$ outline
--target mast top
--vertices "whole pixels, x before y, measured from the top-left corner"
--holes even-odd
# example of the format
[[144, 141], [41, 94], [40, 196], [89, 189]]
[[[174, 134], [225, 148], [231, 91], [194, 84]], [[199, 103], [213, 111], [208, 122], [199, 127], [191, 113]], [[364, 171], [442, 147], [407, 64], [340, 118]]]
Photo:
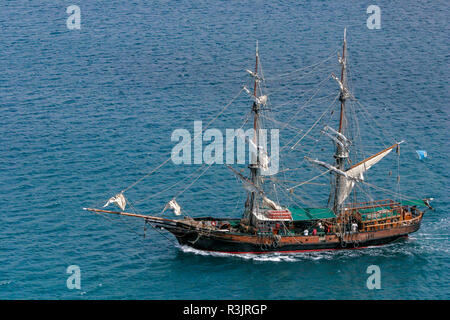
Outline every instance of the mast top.
[[344, 35], [342, 53], [342, 57], [339, 57], [339, 62], [341, 65], [341, 74], [340, 81], [338, 81], [338, 82], [340, 86], [340, 91], [341, 91], [339, 99], [341, 103], [340, 117], [339, 128], [339, 133], [344, 133], [345, 129], [344, 121], [345, 121], [344, 117], [345, 109], [345, 100], [347, 99], [348, 95], [348, 91], [346, 87], [346, 52], [346, 28], [344, 28]]

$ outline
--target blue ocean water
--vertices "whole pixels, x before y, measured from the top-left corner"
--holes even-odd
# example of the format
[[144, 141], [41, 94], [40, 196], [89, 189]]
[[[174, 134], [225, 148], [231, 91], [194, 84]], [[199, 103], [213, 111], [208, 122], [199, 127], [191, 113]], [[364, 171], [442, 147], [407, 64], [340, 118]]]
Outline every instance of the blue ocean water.
[[[362, 1], [183, 1], [85, 1], [78, 3], [81, 9], [81, 30], [66, 29], [68, 2], [54, 1], [3, 1], [0, 11], [0, 142], [1, 150], [0, 173], [1, 220], [0, 227], [0, 299], [446, 299], [450, 298], [448, 193], [449, 67], [449, 1], [381, 1], [381, 30], [369, 30], [366, 25], [368, 2]], [[362, 250], [257, 256], [234, 256], [207, 254], [174, 245], [172, 236], [148, 229], [144, 238], [142, 221], [100, 216], [81, 210], [87, 206], [98, 206], [160, 164], [174, 145], [169, 136], [176, 127], [193, 131], [193, 120], [209, 122], [249, 79], [245, 69], [254, 67], [255, 43], [257, 39], [274, 118], [287, 121], [311, 95], [319, 82], [331, 73], [339, 71], [335, 56], [341, 43], [344, 26], [348, 28], [350, 77], [353, 92], [373, 118], [361, 111], [360, 129], [367, 155], [397, 139], [405, 139], [400, 158], [401, 193], [414, 197], [434, 197], [436, 210], [427, 212], [420, 230], [403, 242]], [[241, 187], [223, 165], [214, 165], [177, 200], [191, 215], [239, 216], [245, 197]], [[199, 169], [199, 165], [179, 166], [170, 163], [125, 194], [141, 213], [156, 214], [180, 188], [143, 200]], [[295, 116], [292, 125], [307, 131], [337, 93], [337, 86], [330, 79], [320, 93], [321, 100]], [[240, 127], [250, 107], [249, 99], [242, 95], [211, 127], [222, 129]], [[370, 182], [387, 187], [395, 186], [397, 162], [394, 155], [377, 167]], [[69, 290], [66, 285], [68, 265], [78, 265], [81, 270], [81, 290]], [[381, 270], [381, 290], [367, 290], [367, 266], [378, 265]], [[297, 191], [309, 202], [324, 204], [328, 187], [317, 186], [311, 191]], [[283, 160], [288, 168], [299, 167], [305, 151], [301, 147]], [[289, 177], [301, 182], [318, 173], [306, 167]], [[281, 131], [280, 144], [290, 141], [297, 133]], [[415, 153], [418, 148], [428, 151], [428, 158], [420, 161]], [[315, 151], [325, 161], [328, 149]], [[324, 60], [317, 68], [301, 70]], [[305, 149], [314, 141], [305, 139]]]

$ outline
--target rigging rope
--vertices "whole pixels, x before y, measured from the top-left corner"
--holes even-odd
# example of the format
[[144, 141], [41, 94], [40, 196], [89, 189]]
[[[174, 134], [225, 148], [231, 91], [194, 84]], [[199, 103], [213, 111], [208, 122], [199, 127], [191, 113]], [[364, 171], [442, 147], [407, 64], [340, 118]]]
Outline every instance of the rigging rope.
[[289, 123], [293, 121], [298, 114], [306, 107], [317, 94], [320, 90], [325, 81], [329, 80], [331, 77], [331, 75], [329, 75], [319, 83], [319, 87], [309, 99], [301, 106], [299, 110], [298, 109], [294, 115], [290, 117], [290, 120], [279, 130], [283, 130]]
[[[201, 132], [194, 136], [190, 141], [190, 144], [196, 138], [202, 134], [220, 115], [224, 113], [229, 106], [237, 99], [244, 90], [244, 87], [242, 87], [238, 94], [233, 97], [229, 103], [225, 105], [223, 109], [212, 119], [209, 121], [207, 125], [203, 128]], [[124, 193], [135, 186], [143, 180], [158, 170], [171, 160], [171, 156], [168, 158], [158, 166], [154, 169], [133, 183], [121, 191], [121, 193]], [[166, 154], [171, 154], [172, 150], [170, 152]]]
[[156, 193], [150, 195], [145, 198], [135, 202], [135, 204], [139, 204], [149, 199], [157, 196], [167, 191], [180, 184], [184, 182], [189, 178], [198, 172], [204, 167], [202, 166], [201, 165], [198, 169], [191, 173], [185, 178], [168, 187], [163, 190]]
[[[176, 245], [176, 242], [172, 240], [172, 239], [168, 237], [161, 231], [157, 228], [150, 222], [146, 220], [145, 219], [145, 223], [149, 223], [153, 228], [154, 229], [158, 231], [158, 233], [159, 233], [165, 237], [163, 238], [165, 238], [171, 242]], [[135, 213], [139, 213], [136, 208], [135, 208], [131, 202], [129, 202], [129, 203], [131, 207], [134, 212]]]
[[338, 99], [339, 95], [336, 96], [336, 97], [330, 105], [322, 114], [316, 121], [313, 125], [292, 147], [289, 148], [292, 150], [294, 150], [298, 143], [300, 143], [303, 139], [304, 137], [308, 135], [310, 131], [314, 128], [325, 115], [325, 114], [329, 112], [329, 111], [333, 106], [336, 100]]
[[[389, 137], [395, 142], [399, 141], [393, 136], [391, 134], [384, 130], [383, 126], [380, 125], [377, 121], [368, 111], [365, 107], [359, 100], [355, 98], [354, 101], [365, 111], [368, 116], [370, 116], [373, 121], [381, 130], [385, 135], [386, 133], [386, 137]], [[369, 123], [370, 125], [370, 120]]]
[[325, 171], [318, 175], [310, 179], [299, 184], [289, 188], [289, 190], [293, 190], [293, 189], [308, 183], [315, 180], [320, 177], [330, 172], [332, 170], [329, 170]]
[[[285, 78], [290, 75], [295, 73], [298, 72], [320, 65], [328, 61], [336, 55], [339, 49], [340, 48], [336, 48], [327, 58], [311, 65], [307, 66], [282, 74], [279, 75], [275, 77], [270, 77], [266, 80], [271, 80], [269, 81]], [[309, 74], [308, 72], [306, 75]], [[312, 72], [311, 70], [310, 74]]]
[[193, 180], [190, 184], [177, 194], [174, 198], [175, 199], [187, 190], [207, 171], [215, 162], [211, 162], [201, 174], [197, 176], [197, 178]]
[[391, 191], [374, 185], [364, 181], [361, 182], [366, 185], [375, 189], [377, 189], [393, 195], [396, 196], [401, 199], [409, 200], [413, 200], [416, 198], [408, 196], [407, 196]]

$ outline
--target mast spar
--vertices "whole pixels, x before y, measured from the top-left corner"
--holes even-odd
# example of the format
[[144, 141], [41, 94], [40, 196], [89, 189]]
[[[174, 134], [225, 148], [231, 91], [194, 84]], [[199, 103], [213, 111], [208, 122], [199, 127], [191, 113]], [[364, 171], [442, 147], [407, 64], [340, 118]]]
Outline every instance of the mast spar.
[[[254, 100], [252, 106], [252, 111], [254, 115], [254, 143], [258, 150], [259, 142], [259, 128], [260, 130], [259, 108], [257, 93], [259, 82], [258, 72], [259, 62], [258, 41], [256, 42], [255, 63], [255, 67], [253, 75], [254, 79], [254, 85], [253, 96]], [[260, 186], [260, 180], [259, 157], [259, 152], [260, 151], [256, 150], [256, 161], [250, 161], [249, 167], [251, 174], [251, 180], [258, 189]], [[257, 196], [257, 192], [253, 192], [250, 194], [249, 213], [250, 215], [253, 211], [258, 209]]]
[[[256, 42], [255, 63], [255, 67], [254, 72], [247, 70], [247, 71], [254, 79], [254, 85], [252, 97], [253, 102], [252, 105], [252, 112], [254, 117], [253, 126], [254, 131], [253, 146], [256, 149], [252, 156], [249, 166], [250, 172], [250, 180], [254, 186], [258, 189], [261, 187], [261, 167], [265, 167], [265, 156], [260, 154], [262, 150], [260, 144], [260, 137], [259, 137], [261, 128], [260, 115], [262, 108], [267, 102], [267, 96], [263, 95], [260, 95], [259, 84], [262, 79], [259, 73], [260, 68], [261, 70], [259, 57], [258, 42]], [[244, 214], [244, 218], [248, 218], [251, 225], [252, 223], [251, 218], [255, 212], [259, 211], [259, 202], [261, 199], [260, 195], [256, 192], [250, 192], [247, 198], [246, 205], [245, 204], [246, 209]], [[247, 93], [251, 94], [250, 91], [246, 89]], [[261, 155], [263, 158], [261, 161]], [[264, 202], [264, 197], [262, 199]]]
[[[346, 126], [345, 111], [345, 103], [347, 98], [349, 97], [348, 90], [346, 87], [347, 80], [346, 69], [347, 56], [346, 52], [347, 48], [346, 39], [346, 29], [345, 27], [343, 42], [342, 57], [339, 57], [339, 62], [341, 65], [341, 74], [340, 79], [333, 75], [333, 77], [338, 83], [340, 87], [340, 94], [339, 98], [340, 102], [340, 117], [338, 134], [336, 138], [342, 142], [336, 144], [336, 152], [334, 156], [336, 160], [336, 168], [344, 172], [345, 168], [345, 163], [349, 155], [348, 150], [345, 146], [343, 136], [345, 137]], [[340, 210], [340, 204], [338, 200], [342, 191], [343, 181], [345, 178], [340, 175], [336, 175], [335, 181], [334, 200], [333, 209], [336, 214], [338, 214]]]
[[344, 121], [345, 105], [346, 95], [345, 97], [346, 81], [346, 27], [344, 30], [343, 49], [342, 54], [342, 58], [338, 59], [341, 65], [341, 76], [340, 81], [342, 85], [341, 88], [341, 93], [339, 99], [341, 103], [340, 118], [339, 129], [339, 133], [344, 134]]

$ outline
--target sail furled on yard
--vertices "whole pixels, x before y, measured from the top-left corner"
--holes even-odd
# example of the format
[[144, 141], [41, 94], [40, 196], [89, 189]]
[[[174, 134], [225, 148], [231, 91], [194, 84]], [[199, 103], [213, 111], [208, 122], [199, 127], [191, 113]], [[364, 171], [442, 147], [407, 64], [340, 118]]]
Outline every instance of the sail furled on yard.
[[230, 166], [228, 165], [226, 166], [242, 181], [243, 185], [243, 186], [248, 192], [258, 194], [262, 194], [265, 193], [252, 182], [252, 181], [245, 177], [240, 173]]
[[234, 169], [231, 166], [227, 165], [228, 168], [235, 173], [235, 174], [242, 182], [245, 189], [251, 193], [258, 194], [261, 196], [264, 205], [268, 206], [269, 207], [274, 210], [280, 210], [283, 208], [277, 204], [266, 196], [264, 191], [253, 183], [252, 181], [245, 177]]
[[282, 210], [282, 207], [278, 205], [272, 200], [266, 197], [267, 196], [262, 196], [263, 203], [269, 207], [274, 210]]
[[339, 205], [343, 203], [351, 192], [355, 184], [355, 182], [364, 180], [364, 173], [377, 163], [392, 151], [396, 147], [402, 142], [400, 142], [375, 154], [368, 158], [356, 164], [347, 170], [345, 171], [345, 175], [340, 175], [341, 182], [340, 187], [337, 191], [337, 201]]
[[251, 163], [255, 164], [257, 162], [258, 156], [259, 158], [260, 165], [263, 170], [268, 170], [269, 168], [270, 159], [267, 153], [267, 152], [263, 146], [257, 146], [253, 140], [245, 136], [242, 132], [238, 132], [237, 136], [243, 140], [243, 141], [248, 142], [250, 151], [251, 153], [251, 160], [250, 158]]
[[120, 193], [110, 198], [103, 207], [107, 207], [110, 204], [115, 204], [122, 210], [124, 210], [126, 206], [126, 200], [122, 193]]
[[268, 170], [269, 166], [270, 159], [267, 153], [263, 147], [261, 146], [256, 146], [256, 145], [253, 141], [249, 139], [248, 141], [252, 155], [252, 163], [256, 163], [256, 158], [257, 160], [259, 156], [260, 165], [263, 170]]

